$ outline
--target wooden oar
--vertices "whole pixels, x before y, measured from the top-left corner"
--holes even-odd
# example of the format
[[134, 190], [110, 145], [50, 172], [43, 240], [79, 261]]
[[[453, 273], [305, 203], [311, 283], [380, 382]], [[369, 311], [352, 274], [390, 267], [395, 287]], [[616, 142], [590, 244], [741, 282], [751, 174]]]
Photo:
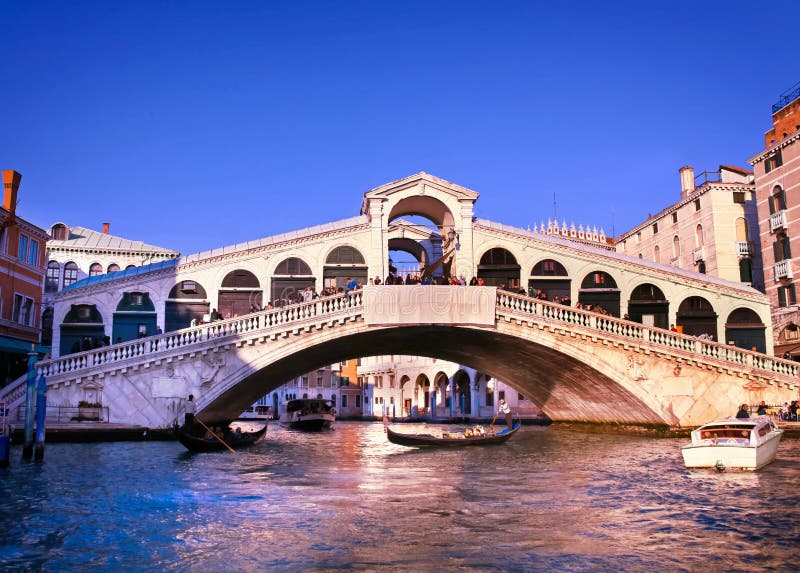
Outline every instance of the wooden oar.
[[214, 432], [205, 424], [199, 418], [195, 417], [194, 420], [196, 421], [221, 443], [232, 453], [235, 453], [235, 450], [231, 447], [218, 435]]

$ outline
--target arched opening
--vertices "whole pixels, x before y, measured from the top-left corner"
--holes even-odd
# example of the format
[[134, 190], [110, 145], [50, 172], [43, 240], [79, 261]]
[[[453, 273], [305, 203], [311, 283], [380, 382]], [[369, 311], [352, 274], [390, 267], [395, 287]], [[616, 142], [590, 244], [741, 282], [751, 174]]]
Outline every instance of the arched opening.
[[[455, 219], [446, 204], [432, 196], [416, 195], [401, 200], [392, 208], [388, 218], [390, 224], [402, 217], [409, 218], [412, 226], [430, 230], [431, 251], [430, 256], [430, 263], [420, 261], [421, 257], [407, 248], [400, 248], [401, 244], [393, 241], [391, 245], [387, 245], [387, 251], [392, 260], [389, 273], [398, 274], [404, 278], [409, 274], [416, 274], [418, 270], [411, 261], [400, 260], [399, 255], [406, 253], [414, 255], [419, 263], [423, 264], [423, 274], [429, 277], [454, 276], [458, 270], [452, 268], [458, 244], [458, 232], [455, 228]], [[415, 221], [416, 217], [427, 221]]]
[[716, 341], [718, 340], [717, 331], [717, 316], [710, 302], [703, 297], [693, 296], [683, 300], [679, 306], [676, 318], [676, 323], [679, 331], [689, 335], [698, 336], [709, 336]]
[[252, 272], [242, 269], [237, 269], [228, 273], [223, 280], [219, 292], [217, 310], [225, 319], [243, 315], [263, 309], [261, 284]]
[[478, 278], [483, 278], [484, 282], [486, 286], [494, 286], [512, 291], [519, 291], [520, 287], [520, 275], [521, 268], [513, 254], [505, 248], [492, 248], [484, 253], [481, 258], [478, 265]]
[[94, 263], [90, 266], [89, 271], [89, 275], [90, 277], [94, 276], [98, 276], [103, 274], [103, 268], [101, 264], [97, 263]]
[[775, 355], [796, 361], [800, 360], [800, 326], [793, 322], [790, 322], [782, 328], [777, 338], [775, 349]]
[[472, 401], [470, 379], [467, 373], [460, 369], [453, 377], [453, 381], [455, 396], [455, 409], [458, 415], [466, 416], [471, 415], [472, 410], [471, 405]]
[[[422, 273], [429, 262], [429, 257], [426, 248], [417, 240], [407, 237], [390, 238], [388, 243], [389, 253], [389, 269], [391, 274], [395, 277], [399, 277], [405, 282], [410, 275], [414, 280]], [[440, 246], [440, 241], [437, 234], [434, 239], [426, 241], [430, 244], [434, 243]], [[435, 269], [439, 272], [433, 275], [441, 275], [441, 269]], [[411, 260], [406, 256], [411, 255]], [[430, 236], [434, 236], [432, 230]], [[382, 276], [381, 280], [386, 280]]]
[[681, 255], [680, 239], [676, 234], [673, 238], [673, 250], [672, 248], [673, 259], [678, 259]]
[[368, 269], [363, 256], [360, 251], [351, 246], [339, 246], [332, 250], [327, 257], [323, 271], [323, 288], [331, 292], [336, 292], [338, 288], [344, 288], [350, 279], [354, 279], [363, 284], [367, 284], [368, 278]]
[[59, 241], [67, 240], [69, 236], [68, 228], [65, 224], [61, 223], [56, 223], [51, 227], [50, 234], [52, 239]]
[[630, 299], [628, 302], [628, 314], [630, 319], [648, 326], [652, 326], [666, 329], [669, 325], [669, 303], [661, 290], [653, 284], [646, 283], [638, 286], [632, 291]]
[[704, 241], [703, 228], [701, 224], [698, 224], [695, 230], [695, 248], [699, 248], [704, 246]]
[[654, 260], [656, 263], [660, 263], [661, 261], [660, 246], [656, 245], [653, 250]]
[[119, 271], [120, 269], [119, 265], [115, 263], [112, 263], [108, 265], [107, 269], [107, 273], [110, 273]]
[[102, 317], [95, 305], [83, 304], [78, 304], [71, 307], [60, 327], [60, 340], [59, 355], [65, 355], [95, 348], [107, 342]]
[[210, 303], [207, 299], [207, 293], [202, 285], [193, 280], [184, 280], [174, 285], [171, 290], [165, 303], [165, 324], [164, 331], [169, 332], [191, 326], [193, 320], [197, 323], [202, 323], [204, 315], [210, 312]]
[[156, 334], [157, 320], [154, 305], [150, 298], [148, 293], [140, 292], [124, 292], [113, 316], [112, 338], [115, 343], [127, 341]]
[[603, 271], [598, 270], [590, 273], [585, 276], [582, 282], [579, 292], [579, 301], [583, 307], [596, 312], [605, 313], [616, 317], [620, 317], [620, 291], [614, 278], [609, 274]]
[[404, 375], [400, 378], [399, 387], [401, 391], [402, 409], [402, 415], [406, 416], [410, 416], [412, 411], [412, 398], [410, 386], [410, 376]]
[[757, 351], [762, 353], [766, 352], [766, 347], [765, 326], [756, 312], [751, 309], [745, 308], [738, 308], [731, 312], [727, 319], [725, 326], [726, 342], [740, 348]]
[[275, 306], [281, 306], [297, 301], [301, 292], [310, 287], [313, 291], [315, 287], [315, 279], [308, 264], [300, 258], [294, 257], [290, 257], [278, 264], [273, 274], [271, 288], [271, 303]]
[[415, 401], [418, 415], [425, 415], [429, 414], [431, 410], [430, 406], [431, 392], [431, 385], [428, 377], [424, 374], [417, 375], [415, 386]]
[[532, 269], [528, 284], [528, 293], [530, 296], [552, 301], [557, 297], [562, 302], [566, 296], [568, 301], [571, 294], [571, 281], [568, 277], [568, 273], [565, 267], [557, 261], [550, 259], [545, 259], [535, 264]]
[[443, 415], [449, 412], [450, 405], [449, 394], [449, 379], [446, 373], [439, 371], [434, 377], [434, 390], [436, 394], [432, 407], [432, 415]]

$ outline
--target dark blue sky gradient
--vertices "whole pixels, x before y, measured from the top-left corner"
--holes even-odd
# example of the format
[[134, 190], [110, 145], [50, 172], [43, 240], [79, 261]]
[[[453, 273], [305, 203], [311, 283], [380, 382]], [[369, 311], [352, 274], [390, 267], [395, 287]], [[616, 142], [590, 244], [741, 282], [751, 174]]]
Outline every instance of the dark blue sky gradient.
[[727, 164], [749, 167], [745, 161], [763, 148], [763, 134], [771, 125], [771, 106], [783, 91], [800, 81], [797, 44], [800, 2], [784, 0], [769, 2], [709, 1], [540, 2], [528, 1], [339, 1], [309, 2], [7, 2], [0, 5], [3, 134], [0, 138], [0, 168], [22, 172], [21, 215], [46, 229], [55, 221], [98, 229], [108, 220], [113, 234], [191, 253], [356, 215], [365, 190], [423, 170], [479, 192], [477, 216], [523, 227], [552, 218], [555, 192], [559, 218], [623, 232], [679, 197], [679, 167], [690, 164], [699, 172]]

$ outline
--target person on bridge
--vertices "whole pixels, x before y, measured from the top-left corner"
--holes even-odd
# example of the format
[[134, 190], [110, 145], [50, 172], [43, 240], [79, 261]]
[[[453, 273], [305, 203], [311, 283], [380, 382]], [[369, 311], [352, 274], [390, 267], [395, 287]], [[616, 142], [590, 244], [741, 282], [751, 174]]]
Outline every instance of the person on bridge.
[[739, 410], [736, 415], [736, 418], [742, 419], [751, 417], [749, 415], [749, 408], [747, 404], [742, 404]]
[[508, 427], [509, 433], [513, 428], [513, 421], [511, 412], [510, 408], [502, 397], [499, 401], [498, 416], [503, 416], [505, 419]]

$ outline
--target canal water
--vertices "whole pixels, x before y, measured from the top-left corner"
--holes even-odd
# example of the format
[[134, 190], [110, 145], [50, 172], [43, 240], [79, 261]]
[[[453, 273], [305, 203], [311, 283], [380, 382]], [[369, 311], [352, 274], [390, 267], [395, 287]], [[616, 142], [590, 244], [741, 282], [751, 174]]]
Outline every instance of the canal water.
[[[563, 426], [527, 427], [503, 446], [449, 450], [420, 450], [388, 444], [381, 423], [338, 422], [334, 431], [308, 435], [271, 426], [265, 442], [238, 453], [188, 454], [178, 442], [135, 442], [47, 445], [44, 464], [22, 463], [19, 446], [12, 449], [12, 467], [0, 470], [0, 571], [139, 571], [464, 571], [800, 571], [800, 439], [784, 438], [776, 462], [756, 473], [689, 472], [683, 467], [679, 447], [685, 440], [612, 435]], [[400, 431], [415, 431], [420, 425], [400, 425]]]

